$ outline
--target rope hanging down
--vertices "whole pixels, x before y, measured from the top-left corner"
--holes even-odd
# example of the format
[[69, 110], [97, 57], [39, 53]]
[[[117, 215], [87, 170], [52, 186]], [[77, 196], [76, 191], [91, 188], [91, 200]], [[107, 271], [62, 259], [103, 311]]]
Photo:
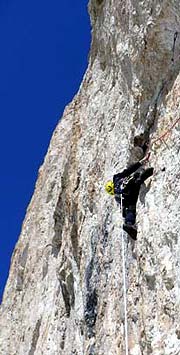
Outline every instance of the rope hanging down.
[[[124, 302], [124, 317], [125, 319], [124, 324], [125, 342], [125, 354], [128, 355], [128, 330], [127, 313], [127, 302], [126, 297], [127, 293], [126, 284], [126, 276], [125, 259], [125, 252], [124, 241], [124, 237], [123, 228], [121, 228], [122, 249], [122, 255], [123, 273], [123, 284]], [[121, 195], [121, 212], [122, 210], [122, 193]]]

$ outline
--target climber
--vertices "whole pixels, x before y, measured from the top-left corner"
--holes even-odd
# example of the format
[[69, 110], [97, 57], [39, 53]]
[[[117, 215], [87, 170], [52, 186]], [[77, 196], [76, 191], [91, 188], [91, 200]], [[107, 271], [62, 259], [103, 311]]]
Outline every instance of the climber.
[[148, 153], [146, 157], [139, 161], [135, 163], [130, 165], [127, 169], [125, 169], [121, 172], [113, 176], [113, 181], [108, 181], [105, 185], [105, 189], [110, 195], [114, 195], [116, 201], [121, 205], [121, 193], [122, 195], [122, 215], [125, 220], [123, 225], [123, 229], [127, 232], [130, 237], [135, 240], [137, 239], [137, 228], [135, 223], [136, 221], [136, 204], [138, 199], [140, 188], [143, 182], [149, 177], [153, 174], [153, 168], [141, 169], [141, 171], [137, 171], [141, 167], [149, 160], [150, 153]]

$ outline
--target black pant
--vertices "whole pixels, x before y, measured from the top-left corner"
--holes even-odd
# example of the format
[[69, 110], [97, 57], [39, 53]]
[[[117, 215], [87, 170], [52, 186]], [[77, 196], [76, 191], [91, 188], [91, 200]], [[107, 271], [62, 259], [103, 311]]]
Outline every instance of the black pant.
[[123, 218], [125, 219], [125, 223], [127, 224], [134, 225], [136, 221], [136, 206], [134, 205], [130, 205], [132, 206], [123, 207]]
[[139, 193], [141, 184], [143, 184], [145, 180], [153, 174], [153, 168], [146, 168], [148, 169], [141, 171], [143, 172], [135, 172], [134, 174], [134, 178], [127, 183], [127, 184], [124, 191], [123, 198], [123, 218], [125, 219], [125, 223], [133, 225], [136, 221], [136, 205], [138, 198]]

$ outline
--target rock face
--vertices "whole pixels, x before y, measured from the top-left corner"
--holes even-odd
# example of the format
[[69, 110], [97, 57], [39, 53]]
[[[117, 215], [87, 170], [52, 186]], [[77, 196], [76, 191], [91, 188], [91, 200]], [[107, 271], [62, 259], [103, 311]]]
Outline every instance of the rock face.
[[[0, 320], [0, 355], [124, 355], [125, 351], [122, 246], [122, 219], [116, 202], [104, 192], [104, 183], [128, 164], [143, 157], [137, 138], [140, 133], [142, 138], [150, 142], [151, 157], [149, 164], [155, 168], [155, 175], [142, 187], [137, 207], [138, 238], [135, 244], [124, 234], [126, 269], [128, 333], [128, 355], [180, 355], [180, 223], [179, 219], [180, 205], [179, 199], [180, 189], [179, 179], [180, 175], [179, 153], [180, 147], [180, 125], [178, 119], [180, 115], [180, 11], [179, 0], [111, 0], [91, 0], [89, 4], [92, 26], [92, 42], [89, 65], [78, 93], [71, 104], [66, 108], [63, 117], [54, 132], [44, 164], [40, 169], [35, 191], [27, 211], [21, 234], [13, 254], [10, 272], [1, 307]], [[158, 139], [166, 132], [163, 140]]]

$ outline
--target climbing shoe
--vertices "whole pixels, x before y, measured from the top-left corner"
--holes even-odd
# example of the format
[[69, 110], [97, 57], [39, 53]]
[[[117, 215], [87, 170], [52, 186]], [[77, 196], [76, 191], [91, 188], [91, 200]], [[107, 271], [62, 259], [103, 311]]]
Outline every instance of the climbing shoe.
[[127, 232], [130, 237], [134, 240], [137, 240], [137, 230], [136, 226], [128, 224], [124, 224], [123, 226], [123, 230]]

